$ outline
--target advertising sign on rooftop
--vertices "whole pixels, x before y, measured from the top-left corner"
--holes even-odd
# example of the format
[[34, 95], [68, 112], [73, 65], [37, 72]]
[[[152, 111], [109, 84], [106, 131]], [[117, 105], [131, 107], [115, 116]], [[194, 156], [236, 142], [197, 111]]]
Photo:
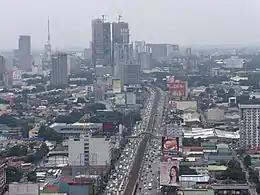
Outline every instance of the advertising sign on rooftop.
[[112, 86], [113, 92], [114, 93], [121, 93], [122, 85], [121, 84], [121, 80], [119, 79], [113, 79], [112, 84], [113, 88]]
[[187, 95], [187, 83], [186, 81], [178, 80], [177, 80], [173, 78], [169, 78], [167, 82], [167, 84], [170, 94], [175, 97], [186, 97]]
[[163, 152], [178, 153], [179, 149], [179, 139], [176, 137], [163, 136], [162, 139], [162, 150]]
[[159, 168], [160, 166], [160, 185], [169, 186], [178, 186], [179, 176], [179, 161], [177, 160], [171, 160], [173, 161], [165, 162], [161, 162]]

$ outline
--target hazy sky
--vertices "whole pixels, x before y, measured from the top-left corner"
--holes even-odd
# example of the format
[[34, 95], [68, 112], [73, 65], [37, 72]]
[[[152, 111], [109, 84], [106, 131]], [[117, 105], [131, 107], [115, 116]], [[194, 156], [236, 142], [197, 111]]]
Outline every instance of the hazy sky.
[[118, 14], [122, 15], [124, 20], [129, 22], [132, 40], [144, 40], [148, 42], [161, 43], [165, 42], [183, 45], [196, 44], [249, 44], [260, 43], [260, 0], [0, 0], [0, 49], [11, 49], [17, 47], [17, 37], [21, 34], [31, 35], [32, 39], [32, 47], [37, 49], [42, 48], [47, 38], [47, 17], [50, 16], [51, 20], [51, 34], [52, 44], [54, 49], [88, 47], [91, 39], [91, 19], [99, 17], [103, 14], [107, 15], [108, 20], [112, 21], [116, 19]]

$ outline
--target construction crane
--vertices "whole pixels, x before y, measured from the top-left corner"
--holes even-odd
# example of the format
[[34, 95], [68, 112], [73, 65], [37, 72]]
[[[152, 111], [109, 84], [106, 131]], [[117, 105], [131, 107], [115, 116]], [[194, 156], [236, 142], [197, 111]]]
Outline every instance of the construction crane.
[[101, 15], [103, 23], [106, 19], [106, 15], [102, 14], [104, 15]]
[[120, 15], [119, 13], [118, 19], [118, 23], [121, 21], [122, 17], [121, 13]]

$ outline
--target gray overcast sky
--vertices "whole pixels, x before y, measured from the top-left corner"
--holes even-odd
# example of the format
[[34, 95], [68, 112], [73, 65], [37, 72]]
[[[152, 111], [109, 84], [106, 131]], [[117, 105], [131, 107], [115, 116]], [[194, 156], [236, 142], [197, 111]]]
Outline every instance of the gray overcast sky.
[[147, 42], [162, 43], [162, 42], [175, 43], [182, 45], [197, 44], [245, 44], [260, 43], [260, 0], [0, 0], [0, 49], [11, 49], [17, 47], [17, 37], [21, 34], [32, 35], [32, 47], [37, 49], [42, 48], [47, 38], [47, 17], [51, 16], [51, 28], [52, 44], [54, 49], [69, 48], [81, 48], [88, 47], [91, 39], [91, 19], [98, 17], [102, 14], [106, 14], [109, 21], [115, 20], [118, 14], [122, 14], [124, 20], [129, 22], [132, 40], [146, 40]]

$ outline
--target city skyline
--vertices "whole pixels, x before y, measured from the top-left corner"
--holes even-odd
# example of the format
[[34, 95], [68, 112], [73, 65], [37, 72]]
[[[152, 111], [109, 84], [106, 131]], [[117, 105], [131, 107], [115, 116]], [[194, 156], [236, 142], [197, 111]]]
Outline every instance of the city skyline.
[[102, 14], [106, 15], [108, 21], [115, 22], [119, 14], [122, 15], [122, 20], [128, 22], [130, 30], [131, 40], [143, 40], [154, 43], [167, 43], [185, 45], [195, 45], [200, 44], [204, 45], [241, 44], [256, 44], [260, 43], [260, 29], [257, 24], [257, 19], [260, 15], [258, 11], [260, 4], [258, 0], [243, 1], [231, 0], [227, 1], [221, 0], [215, 2], [203, 0], [198, 0], [194, 2], [186, 0], [182, 1], [164, 0], [164, 4], [157, 1], [150, 1], [146, 0], [140, 1], [113, 0], [107, 3], [103, 0], [90, 1], [74, 0], [53, 1], [47, 0], [42, 4], [32, 0], [25, 0], [21, 2], [13, 0], [2, 0], [1, 3], [2, 10], [0, 20], [1, 24], [0, 49], [13, 49], [17, 48], [17, 42], [19, 35], [28, 35], [32, 37], [32, 49], [43, 49], [47, 39], [47, 22], [48, 16], [50, 17], [51, 39], [54, 50], [68, 48], [84, 48], [88, 47], [91, 40], [91, 19], [100, 18]]

